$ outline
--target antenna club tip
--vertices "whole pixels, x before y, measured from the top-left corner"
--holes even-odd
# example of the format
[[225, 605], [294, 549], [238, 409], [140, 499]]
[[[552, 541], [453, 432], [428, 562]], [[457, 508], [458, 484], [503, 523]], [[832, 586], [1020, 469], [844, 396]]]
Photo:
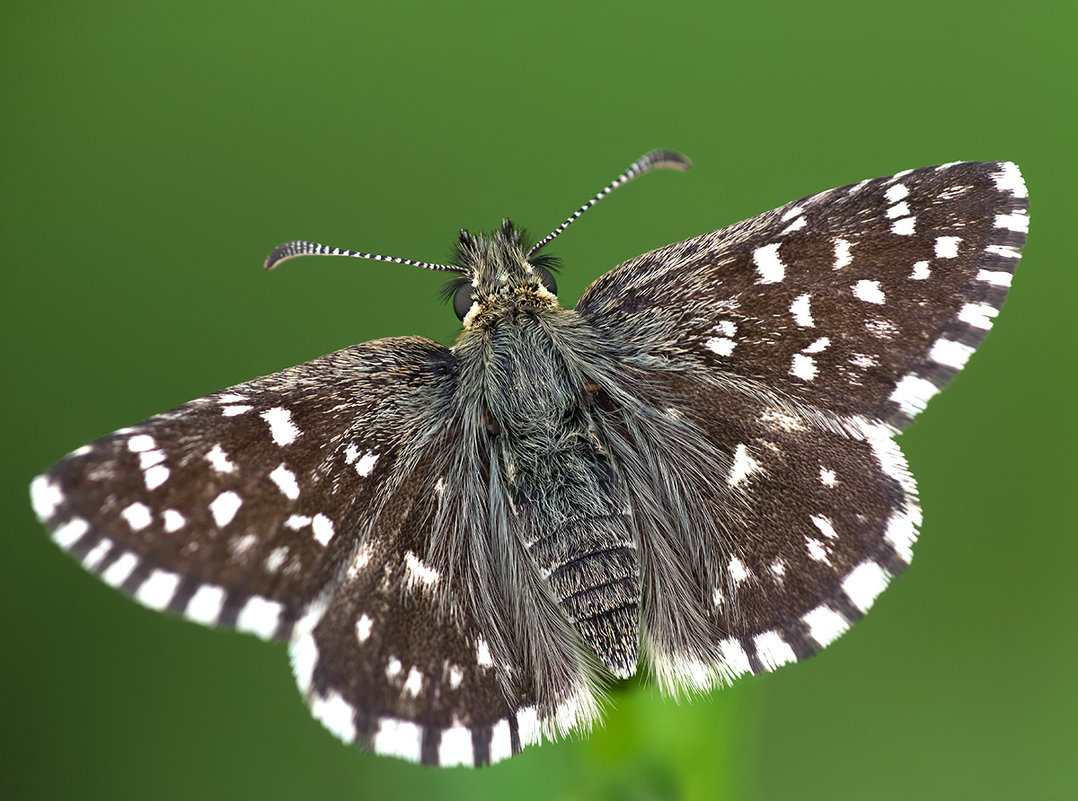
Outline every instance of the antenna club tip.
[[655, 167], [672, 169], [684, 172], [692, 167], [692, 162], [689, 158], [678, 152], [669, 150], [656, 150], [649, 154], [650, 160]]
[[267, 257], [263, 264], [263, 269], [267, 271], [273, 270], [277, 266], [283, 261], [294, 255], [293, 248], [294, 242], [288, 242], [277, 246]]

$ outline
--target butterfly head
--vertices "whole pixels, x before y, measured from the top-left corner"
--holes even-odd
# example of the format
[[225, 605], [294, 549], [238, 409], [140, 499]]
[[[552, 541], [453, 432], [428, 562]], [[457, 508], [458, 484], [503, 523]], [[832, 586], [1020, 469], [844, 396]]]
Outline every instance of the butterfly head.
[[523, 312], [557, 308], [556, 285], [552, 272], [554, 261], [552, 257], [530, 254], [521, 231], [506, 218], [499, 229], [489, 234], [474, 235], [461, 229], [457, 250], [458, 262], [464, 274], [446, 287], [446, 294], [452, 297], [455, 312], [466, 328], [478, 325], [486, 325], [506, 315], [514, 316]]

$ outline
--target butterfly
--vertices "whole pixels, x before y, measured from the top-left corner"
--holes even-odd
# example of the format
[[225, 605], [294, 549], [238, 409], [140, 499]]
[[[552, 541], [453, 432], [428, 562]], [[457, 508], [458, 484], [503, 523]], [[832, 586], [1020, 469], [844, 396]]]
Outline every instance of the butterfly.
[[292, 668], [313, 715], [341, 739], [369, 750], [433, 765], [485, 765], [510, 757], [530, 744], [592, 726], [608, 683], [645, 670], [667, 693], [701, 692], [805, 658], [841, 636], [909, 563], [921, 518], [916, 487], [895, 438], [964, 365], [987, 333], [1004, 301], [1028, 230], [1028, 192], [1012, 163], [958, 163], [907, 171], [813, 195], [740, 223], [647, 253], [612, 269], [589, 286], [574, 310], [561, 307], [546, 245], [609, 191], [652, 169], [690, 166], [677, 152], [653, 151], [639, 160], [534, 247], [508, 219], [489, 235], [460, 232], [456, 263], [434, 264], [293, 241], [276, 248], [265, 266], [303, 255], [338, 255], [402, 263], [456, 274], [445, 291], [464, 326], [452, 348], [416, 336], [375, 340], [208, 395], [81, 447], [31, 483], [31, 500], [55, 542], [93, 572], [147, 607], [289, 643]]

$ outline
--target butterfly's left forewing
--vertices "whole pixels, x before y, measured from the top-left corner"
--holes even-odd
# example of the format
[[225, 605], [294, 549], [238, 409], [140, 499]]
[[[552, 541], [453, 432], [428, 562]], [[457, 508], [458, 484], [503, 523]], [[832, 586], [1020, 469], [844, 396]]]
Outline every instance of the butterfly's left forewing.
[[[631, 415], [608, 414], [614, 458], [628, 465], [645, 453], [653, 475], [678, 477], [647, 486], [625, 470], [635, 513], [642, 519], [655, 493], [666, 493], [666, 509], [712, 510], [691, 520], [678, 513], [654, 527], [643, 553], [646, 649], [663, 684], [701, 688], [807, 656], [832, 641], [867, 610], [887, 582], [908, 564], [920, 516], [913, 479], [893, 438], [962, 367], [988, 330], [1005, 298], [1028, 226], [1026, 189], [1015, 164], [962, 163], [912, 171], [824, 192], [722, 230], [656, 250], [611, 270], [588, 289], [577, 308], [617, 353], [624, 377], [609, 392], [640, 401]], [[689, 581], [668, 567], [680, 562]]]
[[673, 334], [665, 344], [669, 355], [702, 361], [709, 369], [757, 381], [806, 403], [846, 413], [865, 414], [902, 429], [961, 368], [989, 330], [1007, 294], [1028, 229], [1028, 195], [1016, 164], [967, 162], [919, 169], [822, 192], [718, 231], [656, 250], [613, 269], [588, 288], [576, 309], [616, 341], [633, 342], [641, 354], [655, 351], [658, 341], [648, 333], [659, 326]]
[[375, 519], [385, 476], [390, 475], [410, 405], [427, 402], [449, 368], [450, 353], [433, 342], [415, 339], [367, 343], [201, 398], [78, 449], [31, 484], [33, 506], [57, 543], [103, 579], [151, 608], [168, 610], [201, 623], [239, 628], [266, 638], [287, 639], [297, 618], [336, 578], [336, 574]]

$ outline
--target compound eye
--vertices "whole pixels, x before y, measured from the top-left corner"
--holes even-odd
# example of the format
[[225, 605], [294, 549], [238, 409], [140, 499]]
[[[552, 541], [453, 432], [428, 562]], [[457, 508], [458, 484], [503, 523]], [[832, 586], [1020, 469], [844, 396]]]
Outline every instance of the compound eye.
[[556, 295], [557, 293], [556, 281], [552, 273], [546, 269], [540, 266], [534, 268], [538, 273], [542, 284], [550, 293]]
[[453, 305], [454, 311], [459, 320], [463, 321], [470, 310], [475, 300], [473, 286], [469, 283], [461, 286], [456, 290], [453, 300]]

